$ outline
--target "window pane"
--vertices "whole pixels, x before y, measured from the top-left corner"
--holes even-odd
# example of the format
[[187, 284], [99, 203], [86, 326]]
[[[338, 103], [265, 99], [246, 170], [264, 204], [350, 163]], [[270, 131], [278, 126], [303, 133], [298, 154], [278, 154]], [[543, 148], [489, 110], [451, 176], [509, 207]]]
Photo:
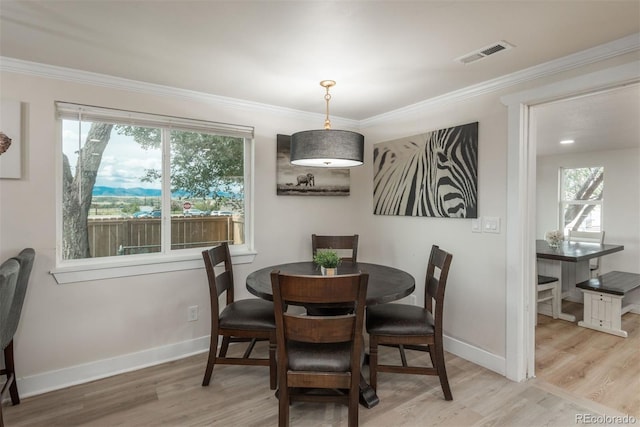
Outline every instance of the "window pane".
[[161, 134], [159, 129], [115, 125], [111, 123], [85, 122], [74, 120], [63, 120], [63, 259], [78, 259], [160, 251], [161, 221], [158, 215], [161, 204], [161, 187], [153, 171], [161, 171], [162, 158], [159, 140]]
[[598, 200], [602, 199], [603, 185], [604, 176], [603, 167], [596, 167], [592, 168], [563, 169], [563, 200], [567, 201], [576, 200]]
[[245, 164], [251, 164], [244, 154], [251, 153], [252, 128], [186, 119], [63, 103], [55, 103], [62, 127], [63, 172], [62, 181], [63, 208], [62, 217], [62, 260], [71, 260], [155, 253], [169, 256], [173, 250], [209, 247], [224, 241], [237, 245], [245, 245], [245, 191], [250, 191], [245, 182]]
[[577, 213], [570, 215], [565, 215], [565, 220], [564, 227], [565, 235], [568, 235], [568, 230], [581, 231], [597, 232], [601, 231], [601, 205], [584, 204], [576, 205], [568, 204], [565, 212], [569, 212], [574, 209]]
[[178, 131], [171, 132], [171, 192], [172, 196], [171, 241], [171, 249], [183, 249], [197, 247], [207, 247], [226, 241], [232, 244], [243, 244], [245, 240], [244, 227], [244, 139], [197, 132]]
[[603, 195], [604, 181], [604, 167], [595, 167], [591, 168], [562, 169], [562, 219], [561, 221], [566, 235], [568, 230], [581, 231], [601, 231], [602, 214], [601, 203]]

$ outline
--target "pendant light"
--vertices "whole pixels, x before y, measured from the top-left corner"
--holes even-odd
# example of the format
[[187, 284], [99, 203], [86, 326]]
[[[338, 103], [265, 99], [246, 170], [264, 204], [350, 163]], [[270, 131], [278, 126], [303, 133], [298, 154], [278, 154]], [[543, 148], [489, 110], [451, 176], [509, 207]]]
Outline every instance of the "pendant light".
[[364, 153], [364, 136], [358, 133], [344, 130], [332, 130], [329, 118], [329, 102], [331, 98], [328, 90], [337, 83], [332, 80], [323, 80], [319, 84], [326, 89], [325, 99], [326, 103], [326, 116], [324, 129], [303, 131], [295, 133], [291, 136], [290, 158], [291, 164], [299, 166], [325, 167], [332, 168], [344, 168], [362, 165]]

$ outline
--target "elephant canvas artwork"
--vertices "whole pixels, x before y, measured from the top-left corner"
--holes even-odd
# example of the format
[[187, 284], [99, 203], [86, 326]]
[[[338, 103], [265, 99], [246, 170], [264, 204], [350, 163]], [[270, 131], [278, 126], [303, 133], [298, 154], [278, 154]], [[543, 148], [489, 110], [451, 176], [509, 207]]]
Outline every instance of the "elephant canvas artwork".
[[345, 196], [349, 195], [350, 189], [350, 172], [348, 168], [337, 168], [303, 167], [290, 164], [290, 136], [277, 134], [277, 195], [331, 196]]

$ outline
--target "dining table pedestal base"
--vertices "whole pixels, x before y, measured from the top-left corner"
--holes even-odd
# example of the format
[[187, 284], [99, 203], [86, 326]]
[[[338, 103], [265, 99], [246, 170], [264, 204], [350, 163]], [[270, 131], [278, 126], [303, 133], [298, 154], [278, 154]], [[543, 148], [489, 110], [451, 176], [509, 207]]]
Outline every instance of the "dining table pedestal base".
[[364, 406], [369, 409], [375, 407], [379, 403], [379, 399], [377, 395], [375, 390], [367, 383], [365, 379], [361, 375], [360, 384], [360, 403]]

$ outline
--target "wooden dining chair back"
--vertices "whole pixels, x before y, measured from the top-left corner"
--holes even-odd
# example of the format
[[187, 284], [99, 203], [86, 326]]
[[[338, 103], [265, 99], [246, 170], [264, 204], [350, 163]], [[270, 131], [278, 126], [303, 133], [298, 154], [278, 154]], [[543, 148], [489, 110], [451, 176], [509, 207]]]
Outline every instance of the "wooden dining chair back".
[[[11, 338], [9, 342], [3, 348], [5, 364], [4, 370], [15, 377], [15, 364], [13, 338], [17, 330], [33, 265], [35, 257], [35, 250], [31, 248], [25, 248], [14, 259], [18, 262], [20, 267], [14, 296], [7, 321], [7, 333]], [[16, 405], [20, 403], [19, 393], [15, 380], [9, 389], [12, 404]]]
[[[270, 371], [270, 389], [276, 389], [277, 380], [275, 322], [273, 304], [269, 301], [254, 298], [239, 300], [234, 300], [234, 284], [232, 263], [228, 243], [224, 242], [222, 244], [202, 252], [209, 285], [211, 314], [211, 336], [208, 360], [202, 385], [209, 385], [213, 369], [215, 364], [250, 365], [268, 366]], [[250, 357], [256, 342], [269, 340], [269, 358], [254, 358]], [[231, 342], [250, 342], [242, 357], [227, 357], [228, 347]], [[226, 294], [226, 304], [222, 309], [219, 304], [220, 296]], [[219, 352], [217, 351], [219, 336], [223, 336]]]
[[[367, 273], [332, 276], [303, 276], [286, 274], [274, 271], [271, 275], [276, 320], [278, 351], [278, 370], [279, 426], [289, 426], [289, 406], [292, 401], [307, 401], [340, 402], [348, 405], [348, 425], [354, 427], [358, 425], [358, 410], [360, 375], [364, 355], [363, 324], [368, 278]], [[315, 305], [332, 305], [336, 304], [353, 306], [354, 310], [347, 314], [334, 316], [318, 316], [302, 314], [297, 310], [287, 311], [287, 307]], [[324, 389], [325, 393], [305, 393], [310, 389]]]
[[327, 249], [335, 249], [344, 261], [348, 261], [357, 262], [358, 242], [359, 236], [358, 234], [352, 235], [338, 235], [334, 236], [328, 235], [320, 235], [312, 234], [312, 255], [315, 256], [318, 250]]
[[[15, 297], [20, 265], [18, 261], [14, 259], [9, 259], [0, 265], [0, 345], [3, 349], [12, 341], [13, 337], [12, 329], [9, 320], [12, 305]], [[0, 427], [4, 426], [1, 403], [4, 398], [6, 393], [12, 386], [15, 382], [15, 374], [7, 369], [1, 369], [0, 374], [7, 377], [0, 386]]]
[[[443, 344], [443, 321], [444, 299], [452, 255], [433, 244], [429, 258], [426, 275], [423, 306], [394, 303], [371, 306], [367, 309], [366, 324], [370, 345], [370, 385], [376, 390], [378, 372], [430, 375], [438, 376], [446, 400], [452, 400], [452, 395], [448, 381], [445, 364]], [[399, 347], [402, 365], [383, 364], [379, 363], [378, 349], [379, 345]], [[408, 366], [405, 349], [429, 352], [432, 366]]]
[[[568, 241], [573, 242], [595, 243], [602, 244], [604, 243], [605, 231], [598, 232], [594, 232], [580, 231], [569, 230], [568, 237]], [[596, 277], [600, 274], [600, 257], [589, 259], [590, 274], [592, 279]]]

